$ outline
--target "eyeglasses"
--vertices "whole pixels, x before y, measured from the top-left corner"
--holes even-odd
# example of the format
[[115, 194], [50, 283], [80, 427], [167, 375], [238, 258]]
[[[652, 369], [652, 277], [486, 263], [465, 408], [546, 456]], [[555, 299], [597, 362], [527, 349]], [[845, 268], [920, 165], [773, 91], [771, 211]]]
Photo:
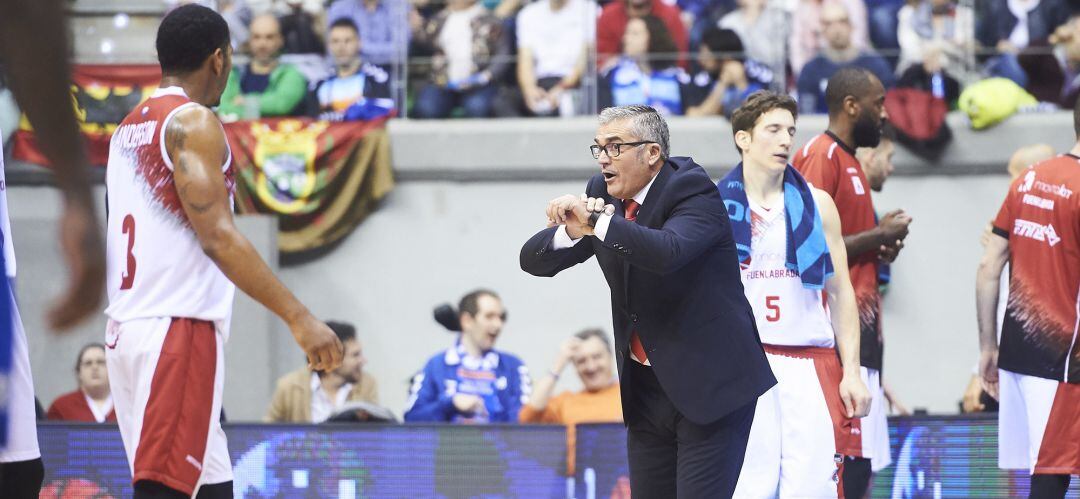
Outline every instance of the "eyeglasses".
[[590, 146], [591, 155], [597, 160], [600, 156], [601, 151], [606, 152], [609, 158], [617, 158], [621, 153], [621, 147], [635, 147], [646, 144], [655, 144], [655, 141], [635, 141], [637, 142], [619, 143], [610, 143], [603, 146], [597, 145]]

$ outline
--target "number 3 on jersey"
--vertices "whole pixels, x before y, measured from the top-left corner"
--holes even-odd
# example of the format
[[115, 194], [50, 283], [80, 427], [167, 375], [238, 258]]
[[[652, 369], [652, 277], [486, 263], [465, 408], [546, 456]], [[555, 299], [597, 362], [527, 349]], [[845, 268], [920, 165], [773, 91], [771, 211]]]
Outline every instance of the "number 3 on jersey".
[[[768, 322], [776, 322], [780, 320], [781, 312], [779, 304], [780, 296], [767, 296], [765, 305], [769, 312], [765, 317]], [[129, 260], [133, 266], [133, 259]]]
[[131, 289], [134, 281], [136, 269], [136, 260], [133, 253], [133, 249], [135, 241], [135, 219], [131, 214], [127, 214], [123, 220], [122, 225], [122, 233], [128, 236], [128, 240], [126, 253], [127, 257], [127, 263], [126, 270], [122, 277], [122, 281], [120, 287], [121, 290]]

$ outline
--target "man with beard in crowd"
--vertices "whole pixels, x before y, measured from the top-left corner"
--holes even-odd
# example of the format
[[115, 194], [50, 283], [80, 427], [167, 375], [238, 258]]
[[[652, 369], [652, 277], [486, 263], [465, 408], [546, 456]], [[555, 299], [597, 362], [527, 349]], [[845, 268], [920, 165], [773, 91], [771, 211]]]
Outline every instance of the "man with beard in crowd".
[[887, 117], [884, 107], [885, 90], [879, 79], [870, 71], [857, 67], [847, 67], [838, 71], [829, 79], [825, 94], [829, 113], [829, 124], [826, 132], [814, 137], [797, 152], [792, 164], [813, 186], [826, 192], [833, 198], [839, 212], [850, 272], [859, 311], [861, 336], [861, 366], [873, 398], [869, 415], [861, 420], [862, 456], [848, 457], [843, 475], [845, 497], [862, 498], [869, 486], [872, 470], [879, 470], [891, 464], [889, 449], [884, 395], [880, 377], [883, 347], [881, 331], [881, 298], [878, 286], [878, 261], [892, 262], [902, 247], [912, 219], [901, 210], [889, 211], [877, 223], [870, 193], [871, 187], [862, 167], [854, 155], [857, 147], [877, 147], [880, 141], [882, 127]]

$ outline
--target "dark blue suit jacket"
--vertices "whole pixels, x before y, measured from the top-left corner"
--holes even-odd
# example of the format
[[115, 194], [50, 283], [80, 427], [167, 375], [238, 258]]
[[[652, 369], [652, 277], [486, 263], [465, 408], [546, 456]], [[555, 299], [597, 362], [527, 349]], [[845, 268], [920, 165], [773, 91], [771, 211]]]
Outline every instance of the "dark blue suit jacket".
[[635, 222], [625, 220], [621, 200], [609, 196], [601, 174], [590, 179], [586, 191], [590, 197], [601, 197], [617, 207], [604, 241], [590, 235], [569, 249], [552, 250], [552, 242], [556, 228], [543, 229], [524, 244], [520, 256], [521, 268], [533, 275], [550, 277], [595, 255], [610, 287], [617, 364], [621, 382], [625, 415], [630, 385], [624, 365], [628, 358], [630, 333], [637, 331], [656, 375], [668, 398], [685, 417], [698, 424], [708, 424], [756, 399], [776, 383], [761, 345], [750, 305], [745, 298], [735, 246], [725, 205], [709, 175], [690, 158], [672, 157], [663, 165], [639, 210]]

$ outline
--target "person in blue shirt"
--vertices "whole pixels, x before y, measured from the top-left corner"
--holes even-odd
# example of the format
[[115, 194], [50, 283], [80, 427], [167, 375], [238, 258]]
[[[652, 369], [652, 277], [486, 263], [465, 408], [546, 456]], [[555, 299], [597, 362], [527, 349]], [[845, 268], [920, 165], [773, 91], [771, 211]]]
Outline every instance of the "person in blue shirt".
[[601, 108], [630, 105], [648, 105], [665, 115], [683, 115], [689, 76], [676, 65], [678, 49], [665, 24], [658, 17], [648, 16], [629, 19], [623, 38], [623, 52], [619, 58], [610, 60], [602, 76], [598, 91], [598, 98]]
[[452, 319], [439, 321], [450, 329], [462, 331], [455, 345], [431, 357], [421, 372], [413, 377], [406, 411], [404, 416], [405, 422], [442, 422], [463, 423], [518, 422], [518, 414], [531, 393], [531, 381], [526, 366], [516, 356], [495, 350], [494, 345], [506, 321], [506, 312], [499, 297], [493, 291], [480, 289], [469, 293], [461, 299], [456, 316], [457, 323]]
[[828, 112], [825, 96], [825, 91], [829, 78], [842, 68], [852, 66], [860, 67], [871, 71], [881, 82], [887, 91], [894, 86], [895, 76], [888, 62], [876, 53], [859, 49], [853, 42], [850, 14], [844, 5], [834, 2], [826, 2], [821, 8], [821, 25], [826, 44], [822, 47], [821, 52], [803, 67], [797, 81], [799, 112], [807, 114], [823, 114]]
[[735, 31], [716, 27], [709, 27], [705, 32], [698, 50], [696, 65], [700, 68], [691, 78], [689, 97], [685, 103], [687, 116], [699, 116], [722, 115], [730, 119], [731, 114], [754, 92], [769, 88], [775, 80], [772, 69], [761, 63], [747, 58], [741, 39]]
[[385, 68], [363, 61], [360, 55], [360, 36], [356, 25], [351, 19], [342, 18], [333, 22], [327, 37], [334, 64], [334, 75], [320, 82], [315, 92], [318, 99], [320, 112], [319, 118], [328, 121], [344, 121], [367, 120], [389, 115], [394, 109], [394, 102], [391, 96], [389, 72]]

